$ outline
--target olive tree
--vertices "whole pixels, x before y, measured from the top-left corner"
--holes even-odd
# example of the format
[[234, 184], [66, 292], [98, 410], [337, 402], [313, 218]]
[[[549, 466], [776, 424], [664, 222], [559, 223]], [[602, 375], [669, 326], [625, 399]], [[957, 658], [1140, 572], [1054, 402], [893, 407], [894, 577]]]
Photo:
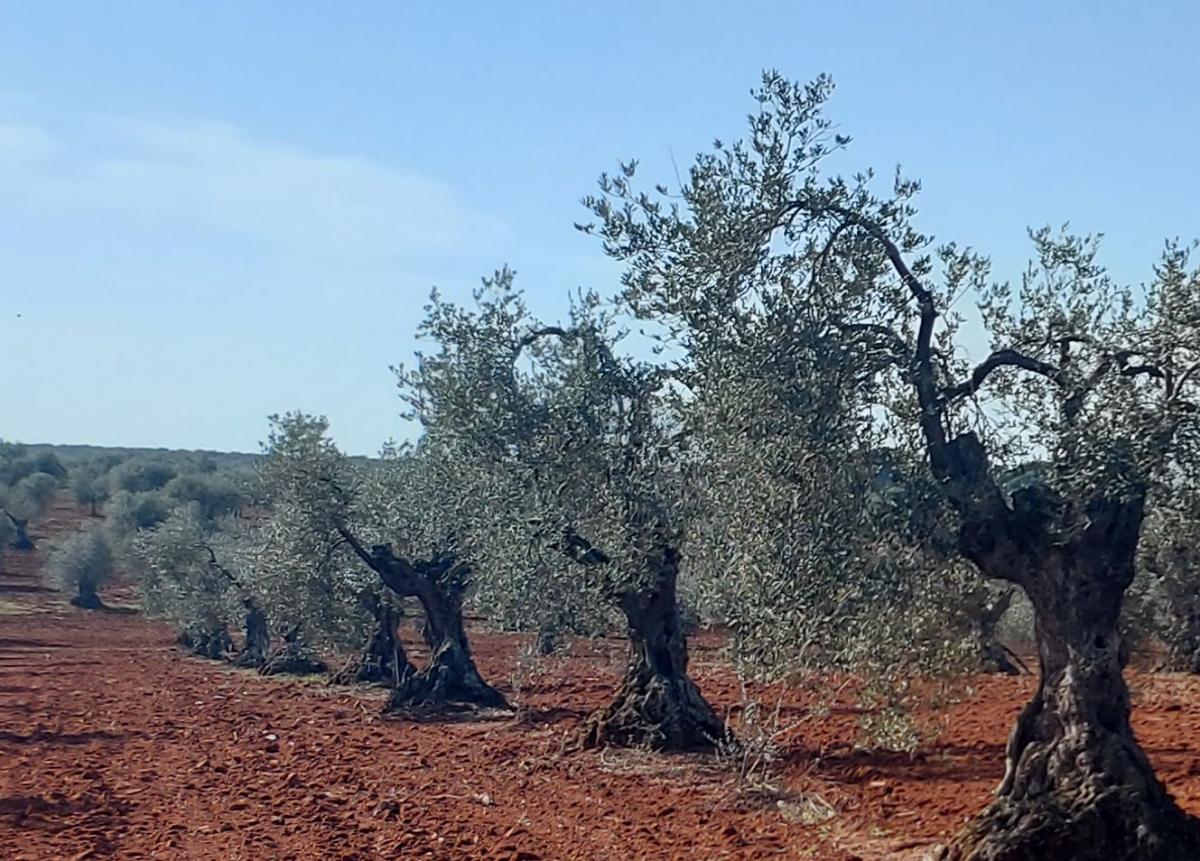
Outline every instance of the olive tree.
[[0, 573], [4, 572], [4, 566], [5, 556], [10, 546], [16, 537], [16, 529], [12, 522], [6, 517], [0, 517]]
[[243, 493], [233, 478], [220, 472], [186, 473], [175, 476], [163, 486], [162, 490], [165, 495], [178, 503], [196, 503], [203, 518], [213, 520], [236, 513], [243, 505]]
[[100, 529], [91, 528], [78, 531], [62, 539], [55, 541], [48, 555], [45, 571], [50, 580], [63, 592], [75, 592], [70, 602], [76, 606], [87, 609], [100, 609], [104, 607], [98, 591], [113, 574], [113, 555], [106, 537]]
[[71, 470], [69, 481], [69, 487], [74, 498], [79, 505], [88, 507], [90, 515], [94, 517], [99, 515], [99, 508], [108, 498], [110, 491], [110, 486], [107, 473], [98, 470], [90, 465], [85, 465]]
[[54, 453], [46, 451], [34, 453], [25, 445], [0, 440], [0, 484], [10, 486], [15, 484], [23, 478], [34, 473], [44, 473], [61, 482], [67, 475], [67, 471]]
[[[702, 318], [722, 315], [754, 289], [764, 304], [794, 295], [809, 306], [807, 331], [848, 352], [854, 367], [879, 361], [878, 369], [856, 389], [897, 443], [921, 454], [951, 516], [958, 552], [985, 576], [1022, 589], [1033, 606], [1040, 660], [1038, 693], [1021, 713], [1006, 749], [1007, 770], [994, 802], [942, 852], [948, 858], [1185, 859], [1200, 855], [1198, 831], [1158, 781], [1132, 733], [1118, 624], [1123, 595], [1133, 580], [1141, 527], [1162, 481], [1180, 470], [1181, 453], [1197, 444], [1200, 326], [1200, 281], [1185, 248], [1170, 244], [1144, 291], [1118, 284], [1099, 266], [1095, 240], [1041, 230], [1030, 233], [1036, 255], [1016, 286], [992, 283], [987, 259], [951, 243], [936, 246], [913, 226], [918, 185], [898, 175], [890, 192], [881, 195], [870, 171], [848, 178], [824, 173], [825, 156], [848, 143], [821, 113], [832, 86], [826, 79], [797, 86], [772, 73], [764, 76], [748, 138], [699, 156], [675, 197], [632, 189], [633, 163], [590, 200], [607, 252], [627, 263], [626, 297], [637, 312], [663, 321], [701, 351], [707, 344], [693, 334], [718, 330]], [[975, 291], [992, 350], [980, 363], [967, 367], [959, 346], [955, 299]], [[999, 476], [1036, 458], [1050, 465], [1025, 485], [1009, 491]]]
[[1156, 635], [1166, 648], [1168, 668], [1200, 674], [1200, 495], [1196, 486], [1185, 488], [1173, 488], [1169, 504], [1159, 504], [1148, 514], [1140, 546], [1138, 580], [1133, 584], [1141, 601], [1134, 609], [1135, 619], [1126, 618], [1135, 635]]
[[[292, 414], [274, 417], [261, 473], [273, 511], [268, 522], [280, 531], [279, 545], [297, 549], [288, 559], [305, 565], [311, 587], [304, 594], [321, 594], [336, 582], [329, 574], [330, 566], [345, 566], [347, 556], [366, 566], [397, 599], [417, 599], [423, 614], [422, 634], [430, 653], [424, 667], [411, 669], [394, 633], [394, 614], [382, 613], [376, 617], [380, 660], [384, 660], [391, 645], [393, 672], [399, 681], [388, 706], [396, 710], [458, 706], [505, 707], [505, 698], [482, 678], [473, 659], [463, 618], [463, 604], [476, 574], [468, 547], [460, 533], [461, 513], [478, 505], [458, 492], [456, 465], [428, 447], [415, 453], [390, 448], [381, 462], [367, 468], [356, 466], [333, 444], [324, 418]], [[362, 584], [353, 590], [356, 600], [338, 603], [361, 611]]]
[[229, 629], [232, 619], [244, 613], [244, 639], [233, 659], [240, 666], [262, 668], [270, 661], [270, 639], [266, 618], [254, 589], [253, 558], [249, 548], [253, 540], [247, 529], [207, 519], [197, 502], [175, 508], [163, 522], [139, 531], [133, 540], [132, 553], [135, 568], [140, 572], [144, 610], [149, 614], [169, 619], [179, 628], [181, 644], [208, 658], [224, 658], [235, 651]]
[[112, 492], [125, 491], [131, 493], [143, 493], [158, 490], [165, 486], [179, 471], [176, 466], [160, 458], [152, 457], [135, 457], [116, 465], [109, 474]]
[[466, 480], [485, 484], [474, 494], [488, 500], [503, 522], [490, 523], [480, 542], [484, 547], [504, 539], [506, 551], [492, 550], [488, 587], [493, 593], [508, 588], [516, 599], [546, 605], [570, 582], [577, 597], [606, 605], [623, 615], [630, 642], [630, 660], [614, 703], [588, 719], [581, 739], [582, 745], [647, 744], [662, 749], [710, 748], [726, 736], [723, 724], [688, 675], [686, 638], [676, 596], [688, 514], [686, 483], [686, 429], [680, 426], [670, 379], [651, 366], [614, 353], [617, 334], [594, 295], [580, 295], [568, 326], [544, 325], [530, 315], [508, 269], [502, 269], [477, 292], [474, 310], [433, 299], [419, 333], [437, 342], [437, 353], [422, 356], [416, 368], [399, 374], [402, 391], [432, 441], [446, 440]]
[[0, 509], [13, 527], [15, 536], [11, 541], [11, 547], [20, 550], [32, 550], [35, 545], [28, 531], [30, 522], [39, 518], [46, 513], [58, 487], [59, 478], [44, 472], [36, 471], [25, 475], [8, 488], [0, 488]]
[[159, 490], [134, 493], [126, 490], [115, 491], [103, 509], [105, 518], [104, 526], [115, 553], [123, 561], [127, 561], [135, 538], [139, 531], [153, 528], [166, 520], [175, 506], [174, 502]]

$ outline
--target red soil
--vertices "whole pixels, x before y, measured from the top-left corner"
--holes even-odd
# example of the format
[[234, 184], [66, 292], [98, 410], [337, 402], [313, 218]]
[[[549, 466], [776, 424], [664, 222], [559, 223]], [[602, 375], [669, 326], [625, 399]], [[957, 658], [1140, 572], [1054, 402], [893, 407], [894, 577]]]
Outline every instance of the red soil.
[[[862, 751], [854, 746], [856, 710], [844, 703], [823, 718], [811, 715], [806, 694], [789, 691], [782, 721], [805, 721], [786, 737], [774, 784], [785, 793], [767, 796], [740, 789], [729, 771], [705, 757], [656, 756], [638, 752], [560, 754], [561, 741], [585, 713], [611, 695], [622, 659], [619, 641], [583, 645], [570, 657], [546, 660], [520, 687], [524, 718], [418, 723], [380, 717], [380, 691], [331, 687], [317, 681], [266, 679], [179, 654], [168, 629], [130, 614], [75, 611], [57, 593], [38, 591], [39, 554], [11, 554], [0, 593], [0, 857], [18, 859], [376, 859], [916, 859], [983, 806], [1002, 772], [1002, 747], [1011, 720], [1031, 689], [1029, 679], [977, 678], [969, 698], [944, 710], [948, 730], [913, 755]], [[1145, 674], [1135, 678], [1137, 732], [1159, 771], [1186, 809], [1200, 814], [1200, 757], [1190, 740], [1200, 738], [1200, 683], [1187, 677]], [[474, 641], [482, 672], [510, 696], [521, 638], [479, 632]], [[718, 708], [738, 702], [741, 692], [711, 643], [700, 639], [693, 662], [695, 677]], [[64, 504], [40, 525], [42, 534], [70, 527], [83, 518]], [[836, 815], [815, 824], [805, 815], [816, 798], [833, 807]]]

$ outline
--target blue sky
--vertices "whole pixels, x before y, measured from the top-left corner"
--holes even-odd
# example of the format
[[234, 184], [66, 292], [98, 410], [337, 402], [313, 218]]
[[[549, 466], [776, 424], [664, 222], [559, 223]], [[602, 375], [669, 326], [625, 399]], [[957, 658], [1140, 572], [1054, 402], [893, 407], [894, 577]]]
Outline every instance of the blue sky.
[[270, 412], [297, 408], [327, 414], [346, 449], [366, 454], [405, 430], [388, 365], [412, 356], [412, 333], [431, 285], [462, 297], [499, 264], [510, 262], [541, 313], [555, 317], [576, 285], [610, 290], [615, 274], [593, 241], [572, 230], [598, 174], [623, 158], [639, 156], [647, 179], [671, 178], [671, 153], [683, 165], [713, 138], [738, 136], [762, 67], [802, 80], [827, 71], [839, 84], [830, 112], [853, 138], [852, 161], [888, 172], [898, 163], [924, 181], [922, 227], [990, 252], [1001, 274], [1015, 274], [1026, 257], [1025, 227], [1050, 223], [1106, 232], [1106, 261], [1123, 278], [1142, 280], [1166, 236], [1200, 237], [1200, 53], [1195, 48], [1200, 6], [1179, 3], [623, 3], [180, 2], [37, 3], [0, 1], [0, 362], [0, 437], [34, 441], [256, 450]]

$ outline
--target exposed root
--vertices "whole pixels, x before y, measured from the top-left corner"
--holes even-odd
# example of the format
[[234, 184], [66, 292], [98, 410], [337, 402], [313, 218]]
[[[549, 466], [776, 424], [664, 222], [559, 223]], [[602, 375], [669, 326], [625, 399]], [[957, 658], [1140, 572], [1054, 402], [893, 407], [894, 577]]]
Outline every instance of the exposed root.
[[472, 662], [462, 662], [460, 658], [451, 657], [459, 651], [448, 645], [432, 657], [429, 664], [418, 672], [412, 672], [400, 680], [385, 707], [385, 712], [402, 713], [416, 710], [424, 712], [445, 710], [451, 712], [465, 708], [511, 709], [508, 702], [500, 692], [483, 681]]
[[227, 632], [223, 629], [215, 631], [205, 631], [185, 630], [179, 633], [176, 640], [179, 646], [201, 657], [213, 660], [224, 660], [233, 648], [233, 643]]
[[287, 643], [267, 658], [258, 671], [262, 675], [268, 676], [275, 675], [302, 675], [323, 674], [329, 669], [325, 663], [311, 656], [293, 643]]
[[710, 751], [730, 741], [727, 728], [686, 675], [667, 680], [661, 676], [635, 673], [625, 680], [615, 702], [588, 717], [577, 737], [568, 747], [572, 749], [588, 749], [609, 746], [638, 747], [643, 746], [660, 751]]

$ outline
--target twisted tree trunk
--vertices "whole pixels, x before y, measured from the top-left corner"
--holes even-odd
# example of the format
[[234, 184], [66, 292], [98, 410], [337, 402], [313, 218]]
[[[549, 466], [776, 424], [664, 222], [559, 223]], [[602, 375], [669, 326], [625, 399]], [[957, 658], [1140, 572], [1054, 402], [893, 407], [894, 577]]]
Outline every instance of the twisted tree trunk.
[[462, 616], [463, 589], [456, 583], [449, 583], [441, 576], [450, 572], [442, 569], [450, 560], [429, 565], [418, 564], [417, 570], [422, 573], [414, 589], [425, 613], [423, 636], [430, 650], [428, 661], [420, 670], [407, 676], [394, 691], [388, 705], [389, 709], [399, 711], [416, 708], [437, 708], [455, 704], [493, 708], [509, 708], [506, 698], [482, 678], [472, 656]]
[[16, 531], [16, 535], [10, 546], [14, 549], [24, 551], [30, 551], [35, 549], [35, 545], [28, 533], [29, 518], [20, 519], [14, 516], [10, 513], [8, 516]]
[[325, 673], [328, 669], [324, 662], [314, 657], [309, 648], [300, 637], [299, 624], [283, 634], [283, 644], [271, 653], [259, 669], [260, 675], [312, 675]]
[[371, 614], [374, 623], [368, 641], [357, 659], [337, 674], [333, 681], [340, 684], [359, 682], [399, 685], [416, 671], [408, 660], [407, 655], [397, 635], [397, 615], [391, 603], [370, 592], [361, 603]]
[[996, 634], [999, 623], [1010, 606], [1015, 593], [1014, 588], [1001, 593], [994, 602], [988, 603], [985, 597], [980, 603], [971, 621], [975, 641], [977, 645], [979, 666], [984, 672], [1017, 675], [1021, 672], [1009, 657], [1009, 653], [999, 641]]
[[271, 654], [271, 639], [266, 615], [254, 600], [247, 598], [242, 601], [247, 612], [244, 619], [245, 641], [241, 650], [235, 660], [235, 664], [240, 667], [259, 668], [264, 666]]
[[966, 524], [964, 548], [986, 572], [1008, 577], [1016, 565], [1024, 569], [1021, 578], [1034, 608], [1041, 669], [1038, 692], [1022, 712], [1007, 744], [1005, 776], [994, 802], [962, 832], [940, 857], [960, 861], [1035, 861], [1070, 858], [1079, 861], [1189, 861], [1200, 858], [1200, 832], [1195, 821], [1181, 812], [1154, 772], [1130, 729], [1130, 697], [1123, 677], [1118, 621], [1122, 598], [1133, 577], [1134, 559], [1144, 507], [1140, 493], [1124, 500], [1094, 499], [1074, 539], [1044, 543], [1025, 521], [1019, 500], [1012, 523]]
[[441, 552], [432, 559], [413, 561], [397, 556], [390, 545], [377, 545], [368, 549], [344, 526], [338, 531], [360, 558], [379, 575], [383, 583], [399, 597], [416, 597], [424, 612], [423, 636], [431, 652], [425, 666], [401, 679], [388, 703], [388, 711], [434, 710], [450, 707], [510, 708], [504, 696], [483, 679], [473, 660], [462, 616], [462, 604], [471, 576], [470, 566], [456, 558], [453, 552]]
[[630, 660], [614, 702], [587, 719], [578, 744], [586, 748], [612, 744], [630, 746], [646, 745], [659, 750], [710, 750], [727, 736], [726, 728], [689, 676], [687, 646], [677, 600], [679, 554], [673, 547], [664, 547], [649, 563], [648, 577], [640, 587], [619, 593], [618, 603], [628, 622]]
[[197, 655], [214, 660], [222, 660], [231, 651], [233, 643], [223, 625], [215, 624], [199, 629], [186, 629], [178, 635], [177, 640], [179, 645]]
[[102, 609], [104, 605], [96, 589], [95, 584], [87, 580], [80, 580], [78, 584], [78, 594], [69, 601], [72, 605], [81, 608], [95, 610]]

